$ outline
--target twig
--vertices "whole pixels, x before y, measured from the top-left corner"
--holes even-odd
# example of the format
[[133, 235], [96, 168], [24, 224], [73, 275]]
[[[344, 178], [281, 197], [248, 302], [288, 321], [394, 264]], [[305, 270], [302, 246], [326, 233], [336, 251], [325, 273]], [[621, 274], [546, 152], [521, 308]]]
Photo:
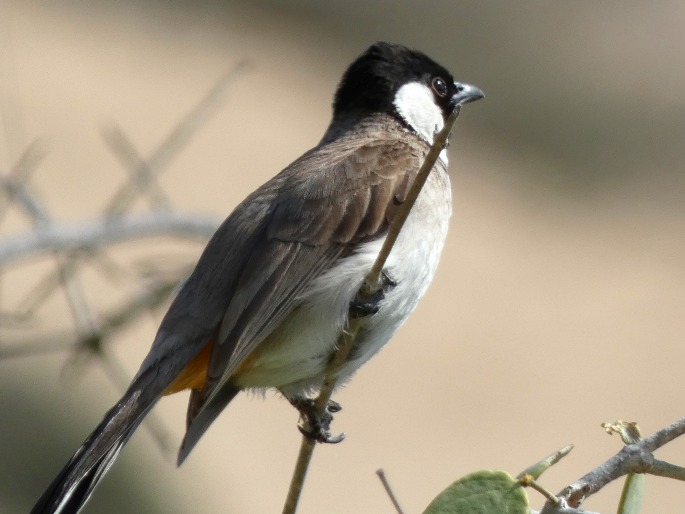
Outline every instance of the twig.
[[[315, 408], [317, 413], [322, 414], [329, 402], [336, 382], [333, 370], [337, 370], [345, 363], [352, 348], [360, 322], [360, 318], [352, 318], [348, 323], [348, 327], [341, 335], [338, 342], [338, 349], [332, 361], [329, 365], [328, 372], [320, 390], [319, 394], [315, 400]], [[313, 452], [315, 444], [314, 440], [303, 435], [298, 456], [283, 510], [283, 514], [295, 514], [299, 500]]]
[[[215, 231], [219, 221], [171, 212], [171, 203], [154, 179], [217, 108], [232, 82], [244, 72], [248, 63], [243, 61], [221, 76], [207, 93], [169, 132], [147, 162], [143, 160], [133, 145], [118, 128], [105, 135], [115, 154], [129, 171], [132, 179], [115, 194], [102, 218], [78, 225], [57, 223], [38, 197], [32, 194], [26, 186], [27, 179], [45, 153], [42, 147], [35, 142], [30, 145], [7, 175], [0, 174], [0, 189], [4, 189], [8, 201], [0, 207], [0, 220], [13, 202], [34, 224], [33, 232], [0, 240], [0, 268], [17, 261], [40, 257], [54, 256], [57, 263], [56, 270], [38, 283], [38, 288], [32, 290], [30, 299], [21, 302], [21, 311], [25, 314], [36, 308], [59, 287], [63, 288], [72, 314], [75, 334], [53, 334], [40, 341], [28, 343], [24, 337], [21, 345], [0, 346], [0, 358], [4, 358], [55, 350], [62, 350], [66, 347], [77, 348], [76, 358], [97, 357], [112, 382], [120, 387], [128, 383], [129, 377], [118, 361], [106, 351], [105, 345], [120, 328], [129, 324], [167, 298], [178, 282], [165, 283], [155, 290], [134, 299], [122, 309], [101, 320], [80, 285], [80, 269], [86, 258], [98, 261], [105, 257], [105, 246], [135, 239], [168, 235], [183, 238], [207, 240]], [[124, 219], [122, 215], [137, 196], [147, 196], [156, 212], [152, 215], [131, 217]], [[161, 447], [168, 450], [163, 431], [158, 422], [151, 429]], [[111, 272], [111, 262], [102, 260], [102, 264]]]
[[446, 148], [452, 128], [462, 108], [458, 105], [447, 119], [442, 130], [435, 135], [434, 141], [407, 195], [406, 199], [400, 206], [390, 226], [383, 245], [375, 262], [360, 290], [363, 295], [371, 295], [379, 291], [382, 286], [380, 278], [383, 267], [412, 208], [431, 171], [441, 152]]
[[[579, 509], [568, 507], [555, 507], [554, 514], [601, 514], [593, 511], [588, 511], [583, 509]], [[531, 514], [544, 514], [545, 510], [540, 511], [532, 510], [531, 508]]]
[[523, 486], [533, 489], [545, 497], [551, 503], [555, 505], [559, 505], [559, 499], [550, 491], [541, 484], [536, 481], [531, 475], [526, 475], [519, 477], [518, 482]]
[[[390, 225], [384, 243], [374, 264], [357, 293], [360, 298], [371, 296], [382, 288], [381, 272], [406, 219], [427, 178], [442, 150], [446, 148], [450, 132], [460, 112], [458, 105], [447, 119], [441, 131], [435, 135], [434, 141], [421, 166], [404, 202], [400, 206], [396, 215]], [[318, 414], [322, 415], [329, 402], [336, 383], [336, 374], [345, 362], [352, 348], [361, 322], [360, 318], [348, 316], [348, 325], [339, 338], [336, 354], [328, 367], [326, 375], [318, 396], [315, 400], [315, 407]], [[311, 438], [303, 436], [303, 438], [283, 510], [283, 514], [295, 514], [315, 444]]]
[[644, 439], [640, 442], [640, 446], [647, 451], [652, 452], [676, 438], [684, 434], [685, 434], [685, 417], [680, 419], [668, 426], [658, 431], [651, 436]]
[[89, 260], [99, 269], [104, 276], [111, 279], [126, 276], [128, 273], [116, 263], [101, 249], [85, 250], [74, 253], [66, 253], [64, 268], [53, 273], [46, 274], [18, 303], [16, 309], [18, 317], [30, 317], [44, 302], [48, 300], [56, 288], [60, 286], [64, 276], [69, 277], [77, 273], [82, 266]]
[[[93, 312], [86, 300], [85, 294], [76, 277], [67, 271], [68, 263], [65, 257], [57, 252], [51, 251], [56, 258], [60, 282], [63, 286], [70, 309], [77, 329], [81, 335], [92, 333], [96, 327], [96, 320]], [[5, 180], [5, 187], [9, 193], [25, 211], [38, 231], [52, 226], [53, 222], [48, 211], [36, 197], [28, 193], [21, 182], [13, 182]], [[43, 155], [35, 141], [24, 153], [16, 166], [13, 174], [26, 177]]]
[[[97, 358], [111, 381], [119, 390], [125, 389], [132, 379], [121, 364], [107, 349], [107, 342], [136, 321], [143, 315], [166, 301], [178, 284], [178, 276], [152, 285], [142, 290], [124, 305], [103, 316], [103, 320], [94, 332], [74, 339], [73, 335], [65, 332], [53, 333], [35, 341], [26, 341], [23, 337], [21, 343], [0, 346], [0, 359], [4, 359], [77, 348], [77, 352], [67, 364], [66, 369], [77, 367], [84, 356]], [[171, 457], [173, 453], [169, 433], [161, 420], [152, 412], [146, 419], [144, 426], [148, 429], [157, 445], [165, 456]], [[78, 361], [75, 357], [82, 357]]]
[[137, 188], [140, 193], [148, 193], [152, 209], [171, 209], [172, 202], [160, 186], [150, 166], [139, 153], [133, 144], [117, 124], [113, 124], [103, 129], [102, 134], [103, 138], [110, 148], [113, 154], [117, 157], [124, 168], [131, 173], [131, 180], [134, 181]]
[[75, 261], [66, 259], [62, 254], [55, 254], [62, 284], [66, 293], [68, 303], [77, 329], [81, 335], [90, 335], [95, 333], [98, 329], [98, 321], [95, 313], [87, 299], [79, 276], [69, 271], [70, 267], [75, 266]]
[[34, 140], [24, 151], [8, 175], [0, 174], [1, 185], [5, 190], [8, 197], [8, 201], [0, 210], [0, 221], [3, 219], [7, 211], [7, 207], [12, 201], [16, 201], [21, 209], [22, 209], [33, 219], [42, 219], [45, 215], [45, 211], [42, 205], [38, 204], [32, 195], [27, 192], [25, 184], [32, 172], [36, 170], [39, 164], [47, 154], [46, 150], [40, 140]]
[[[105, 218], [119, 217], [124, 214], [136, 195], [148, 195], [152, 207], [156, 210], [171, 210], [171, 202], [157, 182], [156, 177], [170, 161], [181, 149], [201, 123], [214, 111], [230, 84], [245, 67], [245, 61], [230, 70], [215, 83], [210, 90], [172, 130], [149, 160], [145, 161], [118, 125], [114, 124], [102, 132], [103, 138], [118, 159], [131, 175], [130, 181], [120, 188], [110, 202], [105, 214]], [[30, 300], [24, 302], [24, 313], [36, 308], [54, 291], [66, 275], [62, 269], [58, 272], [48, 275], [41, 285], [39, 294], [29, 293]], [[90, 258], [97, 259], [104, 258], [104, 249], [92, 246]], [[71, 273], [75, 272], [78, 266], [70, 266]], [[76, 257], [72, 256], [66, 260], [67, 264]], [[11, 183], [7, 183], [8, 192]]]
[[171, 212], [159, 212], [134, 218], [118, 219], [110, 221], [97, 220], [79, 224], [58, 224], [54, 223], [49, 226], [39, 228], [31, 233], [10, 237], [0, 241], [0, 267], [19, 260], [25, 260], [56, 252], [75, 252], [105, 245], [109, 245], [131, 240], [156, 236], [171, 236], [206, 240], [215, 232], [220, 220]]
[[[677, 421], [635, 444], [624, 446], [619, 452], [560, 492], [557, 496], [561, 501], [563, 507], [577, 508], [588, 497], [597, 492], [609, 483], [629, 473], [646, 473], [685, 481], [685, 468], [657, 460], [653, 456], [652, 452], [681, 435], [685, 433], [685, 417]], [[564, 511], [548, 502], [542, 509], [541, 514], [558, 514]]]
[[[186, 144], [197, 129], [216, 108], [231, 84], [248, 68], [249, 62], [245, 60], [240, 62], [221, 77], [209, 91], [186, 115], [171, 131], [155, 151], [145, 164], [146, 170], [142, 172], [136, 171], [137, 176], [147, 173], [151, 176], [158, 174], [168, 163], [177, 152]], [[115, 194], [105, 212], [107, 218], [117, 217], [123, 214], [135, 197], [141, 182], [137, 180], [133, 180], [125, 185]]]
[[[142, 289], [122, 306], [103, 315], [98, 332], [92, 336], [98, 336], [101, 340], [112, 339], [148, 312], [156, 308], [166, 301], [177, 286], [179, 281], [179, 277], [171, 277]], [[29, 341], [24, 335], [20, 341], [7, 344], [0, 345], [0, 359], [19, 357], [41, 353], [48, 353], [73, 348], [79, 344], [79, 338], [75, 338], [73, 334], [67, 331], [57, 331]]]
[[404, 514], [404, 513], [395, 494], [390, 485], [385, 473], [383, 469], [377, 469], [376, 473], [398, 514]]

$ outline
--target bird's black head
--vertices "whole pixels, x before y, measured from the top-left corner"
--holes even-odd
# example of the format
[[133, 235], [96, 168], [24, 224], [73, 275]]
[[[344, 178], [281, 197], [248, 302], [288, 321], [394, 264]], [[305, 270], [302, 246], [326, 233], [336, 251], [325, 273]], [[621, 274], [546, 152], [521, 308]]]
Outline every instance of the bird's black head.
[[482, 98], [483, 94], [478, 88], [455, 82], [449, 71], [421, 52], [396, 44], [377, 42], [352, 63], [344, 74], [336, 93], [333, 108], [334, 120], [348, 120], [352, 118], [360, 118], [372, 113], [387, 113], [397, 117], [425, 139], [431, 141], [435, 130], [439, 130], [456, 105]]

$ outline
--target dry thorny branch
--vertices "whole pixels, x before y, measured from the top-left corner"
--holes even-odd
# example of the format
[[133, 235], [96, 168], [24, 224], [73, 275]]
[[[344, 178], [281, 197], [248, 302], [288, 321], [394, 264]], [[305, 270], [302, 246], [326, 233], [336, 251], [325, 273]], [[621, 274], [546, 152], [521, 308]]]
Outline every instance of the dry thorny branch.
[[[103, 132], [103, 139], [131, 177], [113, 196], [100, 216], [79, 224], [67, 224], [54, 219], [41, 199], [31, 191], [28, 182], [46, 154], [44, 147], [38, 142], [31, 143], [8, 173], [0, 170], [0, 192], [5, 193], [0, 209], [0, 222], [4, 219], [10, 209], [18, 210], [32, 224], [32, 230], [0, 240], [0, 269], [2, 273], [25, 262], [39, 260], [52, 260], [55, 264], [52, 272], [47, 273], [16, 307], [12, 313], [4, 313], [0, 319], [3, 328], [10, 326], [20, 329], [31, 321], [39, 308], [60, 291], [64, 294], [72, 317], [73, 332], [46, 333], [32, 340], [21, 336], [11, 340], [3, 332], [0, 341], [0, 359], [68, 349], [72, 352], [71, 365], [95, 360], [101, 364], [107, 375], [118, 388], [126, 388], [131, 378], [108, 348], [108, 344], [124, 330], [166, 301], [189, 270], [189, 262], [166, 273], [141, 273], [135, 269], [120, 269], [108, 255], [108, 249], [115, 244], [161, 236], [205, 242], [217, 228], [219, 220], [200, 217], [178, 212], [159, 184], [157, 178], [197, 131], [216, 111], [229, 87], [246, 69], [247, 63], [241, 62], [222, 76], [208, 92], [169, 133], [149, 158], [144, 159], [120, 127], [113, 125]], [[107, 279], [116, 281], [123, 277], [132, 277], [138, 286], [136, 292], [121, 305], [108, 312], [99, 312], [89, 300], [80, 281], [80, 275], [87, 266], [95, 269]], [[138, 197], [148, 199], [151, 208], [148, 214], [127, 214], [128, 209]], [[162, 448], [167, 449], [165, 432], [153, 417], [147, 425]]]
[[619, 452], [573, 483], [562, 490], [558, 495], [556, 504], [548, 502], [542, 510], [540, 514], [555, 514], [590, 513], [578, 509], [584, 500], [611, 482], [630, 473], [643, 473], [680, 480], [685, 480], [685, 468], [661, 461], [654, 457], [653, 452], [669, 442], [685, 433], [685, 418], [682, 418], [644, 439], [624, 442], [628, 443]]
[[[225, 74], [184, 118], [176, 125], [149, 158], [142, 157], [120, 127], [113, 125], [103, 131], [103, 138], [113, 153], [129, 173], [130, 178], [115, 194], [99, 217], [80, 224], [66, 224], [54, 219], [39, 197], [31, 191], [28, 182], [47, 152], [39, 142], [31, 143], [8, 172], [0, 169], [0, 194], [4, 195], [0, 204], [0, 224], [11, 208], [18, 210], [30, 221], [32, 228], [29, 232], [0, 239], [0, 278], [12, 268], [32, 259], [54, 260], [55, 270], [43, 277], [12, 313], [0, 309], [0, 328], [20, 328], [30, 321], [41, 306], [59, 291], [63, 292], [72, 315], [73, 332], [46, 333], [36, 338], [16, 337], [13, 341], [0, 331], [0, 358], [27, 356], [48, 352], [71, 350], [73, 363], [96, 360], [117, 387], [124, 389], [130, 380], [128, 373], [107, 346], [124, 330], [166, 301], [189, 270], [189, 262], [167, 272], [145, 273], [130, 269], [122, 270], [108, 256], [108, 248], [119, 243], [167, 235], [179, 240], [206, 241], [218, 226], [218, 221], [178, 212], [157, 181], [158, 176], [216, 110], [231, 83], [244, 72], [248, 63], [242, 62]], [[685, 480], [685, 469], [653, 458], [653, 452], [685, 432], [685, 417], [645, 439], [627, 445], [618, 453], [567, 487], [545, 505], [540, 514], [593, 514], [578, 508], [582, 502], [610, 482], [630, 473], [643, 473]], [[107, 312], [100, 312], [90, 303], [78, 277], [87, 265], [97, 269], [105, 278], [116, 281], [121, 275], [132, 276], [142, 286], [120, 306]], [[146, 424], [162, 449], [168, 450], [166, 431], [155, 417], [148, 416]], [[137, 197], [147, 198], [151, 208], [147, 214], [127, 214], [131, 205]]]

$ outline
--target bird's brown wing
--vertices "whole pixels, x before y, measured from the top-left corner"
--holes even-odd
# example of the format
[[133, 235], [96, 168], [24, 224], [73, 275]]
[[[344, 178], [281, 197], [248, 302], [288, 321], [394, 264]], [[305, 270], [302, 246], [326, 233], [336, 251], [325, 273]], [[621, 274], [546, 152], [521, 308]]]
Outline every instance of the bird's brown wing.
[[244, 360], [256, 347], [297, 306], [297, 299], [310, 283], [337, 260], [349, 254], [358, 243], [382, 237], [399, 206], [403, 202], [427, 148], [418, 141], [412, 144], [394, 137], [383, 138], [377, 133], [367, 138], [334, 142], [304, 156], [273, 179], [279, 184], [272, 208], [254, 243], [236, 284], [219, 330], [217, 341], [209, 361], [205, 387], [192, 395], [189, 407], [188, 429], [179, 460], [183, 459], [236, 391], [230, 391], [230, 377]]

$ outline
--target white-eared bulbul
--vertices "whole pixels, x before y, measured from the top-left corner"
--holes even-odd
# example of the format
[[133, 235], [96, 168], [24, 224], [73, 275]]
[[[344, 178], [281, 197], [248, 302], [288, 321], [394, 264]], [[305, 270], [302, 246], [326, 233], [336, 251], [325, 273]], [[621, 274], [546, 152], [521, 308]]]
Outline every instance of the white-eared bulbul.
[[[228, 217], [209, 242], [193, 272], [181, 288], [163, 320], [149, 352], [128, 390], [67, 464], [34, 507], [32, 513], [77, 513], [143, 418], [162, 396], [190, 388], [186, 435], [178, 458], [180, 464], [223, 408], [242, 390], [273, 388], [303, 410], [309, 394], [319, 389], [359, 288], [377, 256], [392, 221], [428, 151], [433, 138], [451, 112], [460, 105], [484, 97], [477, 87], [455, 82], [449, 72], [424, 54], [397, 44], [376, 43], [348, 67], [335, 94], [332, 121], [321, 142], [247, 197]], [[381, 349], [410, 314], [432, 280], [445, 241], [451, 210], [451, 194], [445, 152], [433, 168], [384, 267], [386, 286], [373, 305], [367, 305], [350, 358], [337, 374], [337, 383], [344, 383], [361, 365]]]

